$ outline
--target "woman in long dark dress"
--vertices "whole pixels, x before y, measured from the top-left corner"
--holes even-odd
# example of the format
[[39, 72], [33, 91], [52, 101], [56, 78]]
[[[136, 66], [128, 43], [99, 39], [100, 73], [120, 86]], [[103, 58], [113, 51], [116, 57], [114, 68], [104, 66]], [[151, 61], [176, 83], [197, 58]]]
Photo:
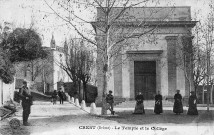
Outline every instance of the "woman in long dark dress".
[[174, 96], [174, 98], [175, 102], [174, 100], [173, 112], [177, 114], [183, 113], [183, 108], [182, 101], [182, 97], [180, 93], [180, 90], [177, 90], [177, 92]]
[[196, 95], [194, 91], [189, 92], [191, 93], [191, 94], [189, 98], [189, 106], [187, 114], [190, 115], [198, 115], [197, 104], [197, 99]]
[[162, 94], [161, 96], [160, 91], [158, 91], [158, 93], [155, 97], [155, 102], [154, 113], [158, 114], [163, 113], [162, 102]]
[[140, 91], [139, 94], [136, 96], [135, 101], [136, 99], [136, 104], [135, 109], [133, 114], [145, 114], [144, 106], [143, 102], [144, 98], [142, 94], [141, 93]]

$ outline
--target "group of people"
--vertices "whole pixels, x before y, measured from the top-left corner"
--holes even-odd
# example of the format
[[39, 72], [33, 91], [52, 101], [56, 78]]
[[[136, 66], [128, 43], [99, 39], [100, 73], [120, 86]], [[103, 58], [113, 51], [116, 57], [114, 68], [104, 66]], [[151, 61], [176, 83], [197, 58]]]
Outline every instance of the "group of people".
[[[194, 91], [192, 91], [190, 92], [189, 103], [189, 107], [187, 113], [189, 115], [198, 115], [197, 104], [197, 99], [196, 95]], [[180, 93], [180, 90], [177, 90], [177, 92], [174, 96], [174, 101], [173, 112], [177, 115], [178, 115], [184, 112], [183, 111], [182, 97]], [[143, 103], [144, 99], [144, 98], [141, 92], [139, 92], [135, 99], [136, 100], [136, 104], [134, 112], [134, 114], [145, 114], [144, 105]], [[155, 102], [154, 113], [157, 114], [163, 113], [162, 98], [162, 96], [158, 90], [158, 94], [155, 97]]]
[[[33, 103], [32, 96], [30, 90], [27, 86], [27, 82], [25, 81], [23, 81], [23, 85], [20, 91], [19, 95], [22, 101], [21, 103], [23, 108], [23, 116], [22, 114], [23, 120], [23, 125], [27, 126], [29, 125], [28, 120], [29, 115], [31, 112], [31, 106]], [[179, 114], [183, 113], [182, 97], [180, 93], [180, 90], [177, 90], [177, 92], [174, 96], [174, 102], [173, 111], [175, 114]], [[192, 91], [190, 96], [189, 99], [189, 108], [187, 114], [190, 115], [198, 115], [197, 106], [197, 99], [196, 95], [194, 91]], [[144, 98], [141, 92], [139, 92], [135, 99], [136, 99], [136, 104], [134, 112], [134, 114], [145, 114], [144, 105], [143, 103], [144, 99]], [[158, 94], [155, 97], [155, 102], [154, 113], [158, 114], [163, 113], [162, 98], [162, 96], [158, 90]], [[107, 109], [110, 110], [112, 115], [116, 114], [115, 113], [113, 106], [114, 102], [114, 96], [112, 95], [112, 91], [110, 90], [106, 97]], [[52, 95], [52, 98], [53, 104], [56, 104], [57, 98], [58, 95], [60, 99], [60, 104], [63, 104], [65, 94], [64, 96], [64, 94], [61, 88], [60, 89], [58, 92], [55, 89]]]
[[[189, 115], [198, 115], [197, 104], [197, 99], [196, 95], [194, 91], [192, 91], [190, 92], [189, 103], [189, 107], [187, 113]], [[177, 92], [174, 96], [174, 101], [173, 112], [177, 115], [179, 115], [184, 112], [183, 111], [182, 97], [180, 93], [180, 90], [177, 90]], [[136, 101], [135, 109], [133, 114], [145, 114], [144, 103], [144, 98], [141, 92], [139, 92], [135, 99]], [[155, 114], [159, 114], [163, 113], [163, 108], [162, 101], [163, 99], [161, 93], [160, 95], [160, 91], [159, 90], [157, 95], [155, 95], [155, 101], [154, 112]], [[110, 90], [106, 97], [107, 109], [108, 110], [110, 110], [112, 115], [114, 115], [115, 112], [113, 108], [114, 100], [114, 98], [112, 94], [112, 91]]]
[[56, 104], [57, 98], [59, 97], [60, 104], [63, 104], [63, 102], [65, 99], [65, 94], [62, 90], [62, 88], [59, 88], [59, 89], [58, 93], [55, 89], [54, 92], [52, 94], [52, 99], [53, 105]]

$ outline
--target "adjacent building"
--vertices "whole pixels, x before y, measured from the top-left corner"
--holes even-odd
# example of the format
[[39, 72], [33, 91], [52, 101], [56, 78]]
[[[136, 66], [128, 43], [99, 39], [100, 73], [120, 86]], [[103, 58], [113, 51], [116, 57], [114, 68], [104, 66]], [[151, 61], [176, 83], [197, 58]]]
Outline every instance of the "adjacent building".
[[[44, 47], [44, 48], [48, 53], [48, 57], [44, 59], [38, 59], [31, 61], [18, 63], [16, 66], [16, 71], [17, 71], [16, 75], [16, 79], [19, 80], [25, 80], [29, 81], [29, 83], [33, 82], [35, 85], [35, 89], [36, 89], [41, 92], [51, 92], [58, 89], [59, 82], [68, 82], [71, 80], [70, 79], [66, 73], [60, 66], [65, 63], [65, 58], [64, 47], [57, 46], [55, 42], [54, 36], [52, 34], [52, 38], [50, 42], [50, 47]], [[18, 84], [17, 82], [16, 87], [17, 85], [16, 89], [20, 87], [20, 83]], [[16, 81], [19, 82], [21, 81]]]

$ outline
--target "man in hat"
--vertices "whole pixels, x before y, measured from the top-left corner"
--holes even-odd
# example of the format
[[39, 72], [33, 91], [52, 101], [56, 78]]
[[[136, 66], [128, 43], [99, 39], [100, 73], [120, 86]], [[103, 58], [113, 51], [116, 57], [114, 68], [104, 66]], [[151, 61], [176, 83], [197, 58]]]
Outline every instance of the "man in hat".
[[182, 97], [180, 93], [180, 90], [176, 90], [177, 92], [174, 96], [174, 101], [173, 112], [177, 114], [183, 113]]
[[60, 86], [58, 93], [59, 98], [60, 102], [60, 104], [63, 104], [63, 100], [64, 101], [62, 88]]
[[29, 115], [31, 112], [32, 98], [31, 93], [28, 87], [27, 86], [27, 82], [25, 81], [23, 81], [23, 85], [20, 91], [20, 95], [19, 96], [21, 97], [23, 110], [23, 116], [22, 114], [23, 120], [23, 125], [25, 126], [29, 126], [28, 119]]
[[112, 94], [112, 92], [110, 89], [109, 94], [107, 94], [106, 99], [106, 103], [109, 104], [110, 107], [107, 108], [111, 111], [112, 116], [113, 114], [114, 116], [115, 111], [113, 110], [114, 98]]
[[198, 115], [197, 104], [197, 99], [196, 95], [194, 91], [191, 91], [190, 94], [191, 94], [189, 98], [189, 103], [188, 101], [189, 105], [189, 106], [187, 114], [190, 115]]

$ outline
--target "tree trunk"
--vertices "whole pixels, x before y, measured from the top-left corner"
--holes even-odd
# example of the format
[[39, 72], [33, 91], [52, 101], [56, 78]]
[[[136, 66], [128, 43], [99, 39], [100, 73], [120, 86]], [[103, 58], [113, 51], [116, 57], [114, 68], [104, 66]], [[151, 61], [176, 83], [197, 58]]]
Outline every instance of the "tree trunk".
[[204, 104], [204, 91], [205, 85], [203, 85], [202, 92], [202, 104]]
[[209, 90], [210, 92], [209, 87], [209, 75], [207, 78], [207, 111], [209, 111]]
[[209, 111], [209, 85], [207, 85], [207, 111]]
[[213, 95], [213, 83], [210, 91], [210, 103], [213, 104], [213, 97], [212, 99]]
[[82, 96], [84, 96], [83, 98], [86, 102], [87, 100], [87, 83], [85, 82], [83, 82], [83, 89], [84, 95]]
[[106, 104], [106, 100], [107, 86], [107, 68], [108, 64], [107, 63], [104, 67], [103, 72], [104, 72], [103, 77], [103, 88], [102, 103], [102, 107], [101, 114], [103, 115], [107, 115]]
[[78, 86], [79, 96], [79, 100], [81, 103], [82, 98], [81, 85], [81, 81], [78, 80]]

